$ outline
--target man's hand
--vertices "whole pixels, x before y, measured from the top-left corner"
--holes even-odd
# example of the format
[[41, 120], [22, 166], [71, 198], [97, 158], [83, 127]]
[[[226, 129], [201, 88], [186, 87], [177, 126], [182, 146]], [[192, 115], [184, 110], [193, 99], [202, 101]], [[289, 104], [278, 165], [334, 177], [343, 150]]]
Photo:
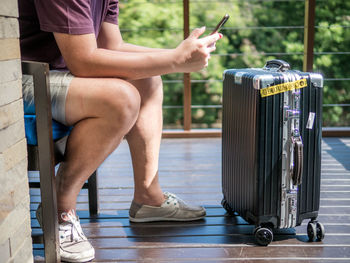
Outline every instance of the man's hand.
[[215, 44], [218, 40], [222, 38], [222, 34], [218, 33], [201, 38], [199, 38], [205, 31], [205, 27], [194, 29], [189, 37], [185, 40], [175, 49], [176, 57], [176, 65], [177, 71], [182, 72], [191, 72], [200, 70], [207, 66], [210, 58], [210, 53], [216, 50]]

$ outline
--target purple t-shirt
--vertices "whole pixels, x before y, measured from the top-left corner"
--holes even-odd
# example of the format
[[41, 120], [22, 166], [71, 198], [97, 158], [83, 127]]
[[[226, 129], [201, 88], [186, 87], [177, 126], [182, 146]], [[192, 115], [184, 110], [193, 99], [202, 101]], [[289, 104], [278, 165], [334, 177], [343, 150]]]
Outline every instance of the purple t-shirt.
[[94, 33], [97, 39], [101, 26], [103, 22], [118, 24], [118, 0], [18, 0], [19, 8], [20, 39], [22, 60], [38, 61], [50, 63], [50, 69], [66, 69], [66, 65], [55, 40], [52, 32], [72, 34], [87, 34]]

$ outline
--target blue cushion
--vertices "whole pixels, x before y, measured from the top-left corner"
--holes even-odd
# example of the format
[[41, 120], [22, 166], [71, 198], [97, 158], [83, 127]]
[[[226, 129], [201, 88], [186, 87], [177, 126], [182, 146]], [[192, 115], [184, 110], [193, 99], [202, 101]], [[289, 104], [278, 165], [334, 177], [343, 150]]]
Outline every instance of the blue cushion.
[[[38, 144], [36, 132], [36, 116], [34, 115], [24, 115], [25, 123], [25, 132], [27, 140], [27, 144], [32, 145], [36, 145]], [[54, 141], [64, 137], [65, 136], [69, 134], [72, 128], [73, 127], [68, 127], [54, 120], [52, 120], [52, 124], [53, 136]]]

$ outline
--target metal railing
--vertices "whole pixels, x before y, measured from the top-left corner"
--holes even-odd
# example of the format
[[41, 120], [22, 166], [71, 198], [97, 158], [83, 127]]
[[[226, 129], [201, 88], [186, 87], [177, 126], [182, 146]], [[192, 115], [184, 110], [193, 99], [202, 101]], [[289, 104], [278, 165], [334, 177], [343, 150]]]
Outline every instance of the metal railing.
[[[305, 2], [305, 10], [304, 25], [290, 26], [243, 26], [231, 27], [227, 26], [222, 30], [280, 30], [284, 29], [289, 30], [304, 30], [304, 52], [256, 52], [256, 55], [271, 56], [294, 56], [296, 55], [303, 56], [303, 71], [312, 72], [314, 67], [313, 66], [314, 57], [321, 55], [350, 55], [350, 52], [314, 52], [315, 33], [315, 29], [320, 29], [325, 28], [332, 29], [337, 27], [350, 28], [350, 26], [315, 26], [315, 14], [316, 0], [293, 0], [293, 2]], [[171, 110], [182, 109], [183, 113], [183, 129], [175, 132], [165, 132], [165, 136], [191, 136], [195, 137], [196, 135], [201, 136], [205, 134], [208, 136], [220, 136], [220, 130], [211, 130], [199, 131], [193, 129], [192, 114], [192, 109], [215, 109], [219, 110], [223, 107], [220, 105], [192, 105], [192, 94], [191, 85], [197, 83], [207, 83], [222, 82], [222, 79], [210, 79], [204, 80], [198, 79], [192, 80], [190, 74], [184, 74], [182, 79], [164, 80], [164, 83], [168, 85], [183, 83], [183, 105], [166, 105], [162, 108], [166, 110]], [[183, 28], [173, 27], [175, 28], [156, 28], [150, 27], [142, 28], [142, 30], [162, 31], [167, 30], [182, 32], [185, 39], [190, 33], [190, 3], [202, 3], [206, 2], [211, 3], [214, 1], [196, 0], [191, 0], [156, 1], [150, 0], [146, 4], [169, 4], [171, 3], [178, 4], [182, 2], [183, 8]], [[325, 134], [330, 135], [335, 134], [342, 135], [346, 134], [350, 137], [350, 132], [343, 128], [333, 128], [328, 130], [332, 133], [326, 132]], [[245, 56], [243, 52], [235, 53], [220, 53], [212, 54], [212, 56]], [[330, 103], [323, 105], [325, 108], [334, 107], [350, 107], [350, 104], [343, 103], [341, 104]], [[325, 82], [344, 81], [350, 81], [350, 78], [325, 78]], [[272, 2], [290, 2], [290, 0], [268, 0]], [[134, 31], [130, 28], [123, 28], [123, 31]], [[249, 0], [245, 2], [257, 2], [260, 0]], [[218, 2], [227, 3], [228, 1], [215, 0]], [[242, 0], [231, 0], [230, 2], [237, 2]], [[140, 4], [145, 4], [145, 2], [140, 2]]]

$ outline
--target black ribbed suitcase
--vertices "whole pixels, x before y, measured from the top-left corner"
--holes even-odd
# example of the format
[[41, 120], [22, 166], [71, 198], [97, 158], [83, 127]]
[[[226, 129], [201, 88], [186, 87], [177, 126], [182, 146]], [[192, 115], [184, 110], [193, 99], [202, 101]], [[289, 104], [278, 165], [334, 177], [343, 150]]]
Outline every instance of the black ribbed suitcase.
[[268, 62], [263, 69], [229, 69], [224, 72], [223, 93], [222, 155], [222, 181], [223, 199], [222, 204], [228, 212], [238, 214], [246, 220], [256, 226], [254, 233], [257, 242], [261, 245], [268, 245], [273, 239], [273, 230], [277, 228], [290, 228], [300, 225], [304, 219], [310, 219], [307, 229], [309, 240], [322, 240], [325, 234], [323, 225], [316, 221], [318, 214], [320, 198], [322, 101], [323, 75], [290, 70], [288, 63], [280, 60], [273, 60]]

